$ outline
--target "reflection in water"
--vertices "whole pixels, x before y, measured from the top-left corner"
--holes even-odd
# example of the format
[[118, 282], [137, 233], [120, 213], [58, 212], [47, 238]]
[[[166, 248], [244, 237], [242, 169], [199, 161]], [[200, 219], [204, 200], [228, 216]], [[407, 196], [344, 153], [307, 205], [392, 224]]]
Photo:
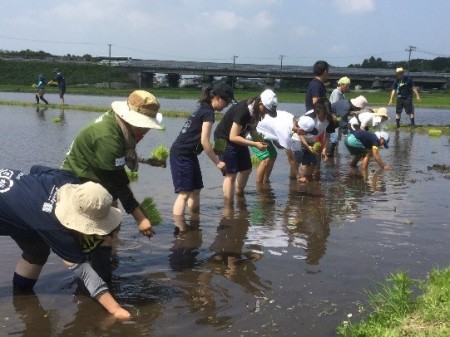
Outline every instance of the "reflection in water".
[[408, 178], [412, 166], [411, 159], [411, 154], [415, 132], [401, 132], [396, 130], [394, 134], [393, 138], [390, 142], [391, 145], [387, 151], [392, 151], [391, 159], [391, 163], [389, 163], [393, 169], [393, 178], [394, 182], [399, 183], [403, 183]]
[[[97, 305], [93, 305], [92, 301], [89, 297], [79, 296], [75, 296], [73, 301], [77, 303], [77, 310], [74, 316], [67, 322], [69, 315], [61, 316], [59, 311], [45, 309], [38, 296], [34, 294], [21, 294], [15, 293], [13, 296], [13, 306], [23, 325], [20, 329], [16, 321], [14, 325], [13, 335], [24, 337], [74, 336], [109, 336], [111, 332], [119, 336], [149, 336], [148, 325], [157, 317], [145, 316], [145, 324], [136, 324], [136, 322], [120, 323], [115, 320], [116, 319]], [[2, 331], [7, 332], [9, 328], [4, 326]]]
[[308, 265], [318, 265], [320, 260], [326, 254], [326, 245], [327, 239], [330, 233], [330, 216], [329, 211], [326, 206], [326, 201], [320, 190], [320, 183], [316, 182], [308, 184], [299, 184], [295, 181], [291, 181], [289, 191], [289, 199], [284, 212], [289, 224], [288, 229], [291, 246], [302, 248], [305, 252], [305, 256], [298, 255], [295, 257], [304, 259]]

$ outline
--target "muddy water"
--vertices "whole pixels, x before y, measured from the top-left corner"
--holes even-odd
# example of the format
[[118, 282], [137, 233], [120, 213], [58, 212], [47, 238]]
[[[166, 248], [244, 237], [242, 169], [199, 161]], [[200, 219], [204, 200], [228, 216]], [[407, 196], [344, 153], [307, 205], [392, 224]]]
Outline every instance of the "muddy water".
[[[280, 150], [270, 186], [256, 187], [252, 173], [245, 198], [237, 200], [234, 210], [223, 210], [221, 188], [222, 178], [203, 154], [200, 158], [206, 187], [202, 192], [201, 217], [180, 225], [184, 231], [176, 230], [170, 212], [174, 201], [169, 168], [140, 167], [139, 180], [132, 187], [137, 197], [153, 196], [165, 218], [151, 241], [139, 236], [131, 217], [126, 214], [121, 232], [113, 284], [115, 297], [135, 314], [134, 320], [126, 323], [114, 323], [103, 309], [84, 294], [56, 256], [51, 256], [35, 289], [36, 296], [14, 297], [11, 288], [12, 273], [20, 252], [10, 238], [0, 238], [2, 252], [0, 282], [0, 336], [149, 336], [334, 336], [335, 327], [351, 313], [357, 320], [358, 308], [364, 299], [363, 290], [372, 288], [392, 272], [406, 270], [412, 277], [423, 278], [434, 267], [444, 267], [449, 265], [450, 215], [448, 196], [450, 173], [432, 169], [433, 164], [450, 164], [449, 137], [434, 138], [408, 132], [391, 133], [390, 149], [381, 151], [382, 158], [393, 166], [392, 171], [380, 172], [374, 162], [367, 177], [360, 178], [348, 177], [347, 170], [349, 155], [341, 143], [338, 158], [322, 166], [322, 181], [302, 186], [289, 180], [286, 156]], [[36, 163], [59, 166], [69, 145], [81, 126], [99, 115], [80, 111], [42, 110], [0, 106], [1, 148], [0, 166], [27, 170]], [[158, 145], [170, 147], [184, 120], [166, 118], [166, 132], [151, 131], [138, 146], [139, 153], [145, 155]], [[54, 117], [62, 117], [62, 123], [52, 123]]]

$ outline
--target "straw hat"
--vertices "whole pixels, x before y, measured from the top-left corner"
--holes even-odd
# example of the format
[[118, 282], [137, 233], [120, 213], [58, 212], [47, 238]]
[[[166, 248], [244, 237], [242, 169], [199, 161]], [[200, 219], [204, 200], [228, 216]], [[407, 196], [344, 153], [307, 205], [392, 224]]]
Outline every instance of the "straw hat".
[[106, 235], [112, 232], [120, 223], [122, 218], [120, 209], [111, 206], [113, 199], [106, 189], [98, 183], [91, 182], [87, 182], [83, 184], [67, 184], [61, 187], [58, 192], [55, 210], [55, 215], [64, 227], [84, 234], [91, 235], [95, 234], [100, 235]]
[[373, 109], [375, 117], [376, 116], [377, 116], [389, 118], [388, 116], [388, 112], [386, 108], [382, 107], [381, 108], [375, 109]]
[[162, 115], [158, 111], [160, 107], [160, 104], [154, 95], [144, 90], [134, 90], [129, 96], [127, 101], [114, 101], [111, 105], [115, 113], [126, 122], [136, 127], [154, 129], [163, 129], [163, 126], [159, 125], [162, 119]]

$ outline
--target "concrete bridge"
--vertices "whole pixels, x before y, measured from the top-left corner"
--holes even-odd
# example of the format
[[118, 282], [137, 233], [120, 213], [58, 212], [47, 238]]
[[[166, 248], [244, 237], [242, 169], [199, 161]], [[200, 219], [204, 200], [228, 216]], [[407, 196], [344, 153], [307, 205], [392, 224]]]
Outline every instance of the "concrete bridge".
[[[169, 74], [169, 86], [178, 87], [178, 82], [182, 75], [194, 75], [202, 77], [204, 83], [210, 83], [215, 76], [224, 76], [232, 78], [242, 77], [247, 78], [261, 78], [288, 79], [295, 82], [300, 89], [305, 88], [313, 76], [312, 66], [263, 65], [251, 64], [224, 63], [150, 60], [131, 60], [111, 61], [111, 66], [116, 66], [125, 69], [131, 78], [135, 79], [141, 87], [152, 87], [155, 73]], [[348, 76], [352, 82], [352, 87], [359, 85], [364, 89], [389, 88], [396, 77], [393, 69], [330, 67], [329, 80], [333, 86], [341, 76]], [[450, 82], [450, 73], [413, 72], [409, 74], [413, 79], [416, 85], [424, 89], [448, 89]]]

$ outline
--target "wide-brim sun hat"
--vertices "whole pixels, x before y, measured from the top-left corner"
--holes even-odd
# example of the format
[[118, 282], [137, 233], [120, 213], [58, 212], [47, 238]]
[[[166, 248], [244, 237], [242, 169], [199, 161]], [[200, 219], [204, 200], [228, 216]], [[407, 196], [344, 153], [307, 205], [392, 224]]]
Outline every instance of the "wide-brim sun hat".
[[351, 104], [357, 108], [362, 109], [364, 109], [365, 108], [368, 102], [366, 98], [363, 96], [361, 95], [355, 98], [351, 99], [350, 100]]
[[165, 129], [160, 123], [162, 119], [162, 115], [158, 111], [161, 105], [154, 95], [144, 90], [136, 90], [131, 93], [126, 101], [114, 101], [111, 105], [115, 113], [126, 122], [133, 126], [142, 128], [155, 129]]
[[387, 109], [383, 107], [377, 109], [373, 109], [374, 113], [372, 113], [376, 116], [384, 117], [389, 118]]
[[121, 210], [112, 206], [113, 198], [104, 187], [97, 183], [91, 182], [87, 182], [83, 184], [67, 184], [62, 186], [58, 191], [55, 212], [56, 217], [64, 227], [84, 234], [91, 235], [95, 234], [100, 235], [106, 235], [110, 233], [120, 225], [122, 218]]

